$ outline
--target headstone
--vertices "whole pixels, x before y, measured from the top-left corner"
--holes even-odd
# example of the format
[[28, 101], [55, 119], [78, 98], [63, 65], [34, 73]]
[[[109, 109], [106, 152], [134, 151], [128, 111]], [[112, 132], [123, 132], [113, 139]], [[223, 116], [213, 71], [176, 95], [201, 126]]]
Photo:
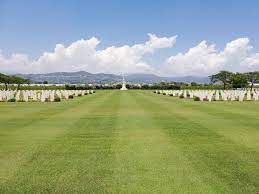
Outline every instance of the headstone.
[[249, 89], [247, 92], [247, 100], [250, 101], [251, 99], [251, 94]]

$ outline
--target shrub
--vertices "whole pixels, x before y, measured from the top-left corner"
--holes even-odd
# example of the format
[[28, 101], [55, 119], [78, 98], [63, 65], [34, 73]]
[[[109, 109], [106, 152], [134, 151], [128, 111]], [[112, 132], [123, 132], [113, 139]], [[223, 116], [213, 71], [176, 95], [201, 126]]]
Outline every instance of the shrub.
[[83, 95], [80, 93], [77, 95], [80, 97]]
[[156, 93], [156, 91], [153, 92]]
[[69, 99], [73, 99], [75, 97], [73, 95], [69, 95]]
[[163, 93], [163, 95], [166, 95], [166, 93]]
[[184, 95], [182, 93], [179, 97], [179, 98], [183, 99], [184, 97]]
[[93, 92], [94, 93], [95, 93], [94, 89]]
[[158, 91], [157, 94], [160, 94], [160, 91]]
[[173, 94], [169, 94], [169, 96], [175, 96]]
[[50, 102], [50, 99], [49, 98], [45, 98], [45, 102]]
[[56, 96], [54, 99], [54, 102], [60, 102], [61, 101], [60, 97]]
[[14, 98], [12, 98], [7, 101], [9, 102], [16, 102], [16, 99]]
[[200, 101], [200, 98], [196, 96], [194, 97], [194, 101]]

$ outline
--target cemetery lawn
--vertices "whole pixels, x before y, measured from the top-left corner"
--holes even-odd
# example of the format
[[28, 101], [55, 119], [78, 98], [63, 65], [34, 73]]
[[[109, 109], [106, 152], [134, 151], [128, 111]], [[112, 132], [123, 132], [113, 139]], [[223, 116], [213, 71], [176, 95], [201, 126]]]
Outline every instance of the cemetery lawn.
[[97, 91], [96, 94], [80, 97], [68, 101], [48, 103], [33, 102], [29, 103], [0, 103], [0, 193], [122, 193], [259, 193], [259, 102], [200, 102], [155, 94], [151, 91]]

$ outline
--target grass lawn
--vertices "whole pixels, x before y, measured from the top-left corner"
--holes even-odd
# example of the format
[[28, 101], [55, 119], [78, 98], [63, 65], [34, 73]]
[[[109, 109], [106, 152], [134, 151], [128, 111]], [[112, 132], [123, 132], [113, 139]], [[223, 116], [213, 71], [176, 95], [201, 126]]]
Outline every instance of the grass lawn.
[[0, 103], [0, 193], [70, 193], [74, 192], [85, 193], [228, 193], [259, 193], [259, 102], [196, 102], [189, 100], [155, 94], [151, 91], [97, 91], [96, 94], [76, 98], [72, 100], [54, 103]]

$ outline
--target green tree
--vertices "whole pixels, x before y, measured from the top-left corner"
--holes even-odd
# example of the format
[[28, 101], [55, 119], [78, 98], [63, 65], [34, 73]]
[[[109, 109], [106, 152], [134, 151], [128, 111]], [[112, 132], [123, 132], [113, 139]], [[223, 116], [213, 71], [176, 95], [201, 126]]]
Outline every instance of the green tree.
[[244, 88], [248, 86], [248, 80], [246, 75], [241, 73], [235, 73], [234, 75], [233, 73], [231, 80], [232, 78], [232, 87], [235, 88]]
[[116, 84], [116, 89], [120, 89], [122, 86], [122, 84]]
[[191, 82], [191, 86], [196, 86], [199, 85], [195, 82]]
[[10, 76], [10, 82], [13, 84], [17, 84], [17, 89], [19, 90], [20, 89], [20, 85], [23, 84], [29, 83], [31, 82], [27, 79], [22, 78], [20, 77], [14, 76]]
[[4, 83], [5, 85], [5, 90], [9, 89], [8, 88], [8, 85], [10, 81], [10, 77], [4, 74], [0, 73], [0, 83]]
[[223, 85], [224, 90], [225, 90], [227, 85], [230, 84], [231, 84], [232, 78], [233, 73], [228, 71], [220, 71], [219, 73], [209, 76], [211, 82], [214, 83], [221, 82]]
[[259, 72], [249, 72], [244, 74], [247, 76], [247, 79], [250, 83], [250, 87], [251, 91], [252, 91], [254, 84], [255, 83], [259, 81]]
[[10, 76], [0, 73], [0, 83], [4, 83], [5, 85], [5, 90], [9, 89], [8, 88], [8, 85], [11, 84], [16, 84], [18, 85], [18, 89], [20, 88], [20, 84], [29, 83], [29, 81], [30, 80], [19, 77], [15, 76]]

